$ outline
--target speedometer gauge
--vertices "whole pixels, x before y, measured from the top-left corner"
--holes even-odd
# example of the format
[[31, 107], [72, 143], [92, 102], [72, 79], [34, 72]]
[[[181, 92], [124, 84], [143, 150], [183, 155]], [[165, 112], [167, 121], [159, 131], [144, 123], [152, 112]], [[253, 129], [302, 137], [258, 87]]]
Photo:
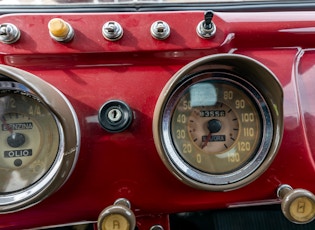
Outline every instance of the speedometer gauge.
[[[207, 57], [196, 61], [179, 71], [168, 83], [161, 94], [156, 107], [153, 127], [155, 142], [159, 153], [163, 161], [170, 170], [183, 181], [195, 187], [212, 190], [225, 190], [237, 188], [250, 182], [265, 170], [275, 155], [282, 133], [282, 91], [274, 76], [261, 65], [251, 59], [236, 55], [220, 55], [222, 56]], [[233, 71], [233, 66], [242, 61], [245, 71]], [[252, 69], [257, 72], [264, 71], [264, 75], [251, 79], [256, 72], [246, 72]], [[271, 80], [276, 87], [272, 92], [263, 86], [270, 86]], [[246, 68], [246, 65], [254, 65], [258, 69]], [[221, 63], [224, 63], [222, 59], [226, 60], [225, 65]], [[220, 62], [219, 66], [216, 62]]]
[[[270, 120], [270, 113], [266, 108], [262, 108], [258, 102], [260, 98], [253, 98], [256, 92], [250, 92], [242, 85], [249, 83], [245, 82], [240, 83], [232, 80], [235, 77], [229, 74], [207, 73], [203, 73], [193, 79], [212, 79], [210, 80], [201, 80], [197, 83], [192, 84], [189, 82], [182, 86], [182, 94], [178, 93], [179, 98], [171, 118], [171, 137], [177, 151], [182, 153], [181, 156], [188, 164], [202, 171], [214, 174], [228, 173], [239, 168], [253, 157], [253, 153], [257, 150], [262, 139], [262, 124], [264, 121], [262, 118]], [[269, 122], [270, 126], [268, 132], [272, 132], [272, 127]], [[264, 113], [263, 117], [260, 115]]]

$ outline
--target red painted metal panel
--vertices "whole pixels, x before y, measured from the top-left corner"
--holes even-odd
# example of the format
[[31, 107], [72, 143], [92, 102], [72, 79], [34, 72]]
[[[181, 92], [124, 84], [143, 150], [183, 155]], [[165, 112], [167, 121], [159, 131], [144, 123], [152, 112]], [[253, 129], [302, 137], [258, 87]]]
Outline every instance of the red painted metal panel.
[[[218, 30], [216, 36], [209, 40], [200, 38], [196, 33], [196, 26], [203, 17], [203, 12], [162, 12], [157, 13], [77, 14], [25, 14], [5, 15], [0, 18], [0, 23], [6, 22], [13, 23], [21, 29], [21, 38], [17, 43], [10, 45], [0, 44], [0, 62], [26, 70], [38, 76], [60, 89], [70, 101], [78, 115], [82, 134], [80, 155], [75, 170], [65, 185], [50, 197], [28, 209], [14, 213], [0, 215], [0, 229], [20, 229], [82, 221], [96, 221], [98, 214], [118, 198], [125, 197], [130, 201], [138, 220], [139, 229], [148, 229], [152, 223], [163, 224], [167, 230], [167, 214], [177, 212], [222, 208], [245, 204], [257, 204], [271, 201], [277, 203], [276, 190], [280, 184], [289, 184], [295, 188], [302, 187], [315, 193], [314, 142], [314, 124], [315, 109], [312, 103], [315, 93], [312, 89], [314, 82], [314, 49], [314, 25], [315, 12], [299, 13], [292, 12], [236, 13], [217, 13], [214, 19]], [[187, 186], [179, 181], [165, 168], [156, 151], [152, 134], [152, 117], [156, 101], [163, 87], [173, 74], [186, 64], [202, 56], [226, 52], [242, 54], [253, 58], [267, 66], [276, 75], [283, 87], [284, 93], [284, 136], [279, 152], [271, 166], [260, 178], [243, 188], [227, 192], [213, 192], [197, 190]], [[134, 120], [128, 129], [120, 133], [108, 133], [101, 128], [97, 119], [98, 111], [102, 104], [111, 99], [120, 99], [127, 103], [134, 112]], [[75, 33], [73, 41], [66, 43], [58, 43], [49, 37], [47, 22], [54, 17], [61, 17], [73, 26]], [[113, 43], [102, 38], [101, 28], [108, 19], [120, 22], [124, 29], [124, 37], [120, 40]], [[163, 20], [169, 23], [171, 30], [171, 36], [163, 41], [154, 40], [150, 34], [150, 25], [157, 20]]]

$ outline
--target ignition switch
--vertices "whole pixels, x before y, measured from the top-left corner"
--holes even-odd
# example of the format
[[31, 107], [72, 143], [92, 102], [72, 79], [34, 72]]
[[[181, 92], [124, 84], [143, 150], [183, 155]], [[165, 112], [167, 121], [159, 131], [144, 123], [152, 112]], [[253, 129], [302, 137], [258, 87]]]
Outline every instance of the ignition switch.
[[127, 104], [122, 101], [118, 100], [111, 100], [107, 102], [100, 108], [98, 117], [100, 125], [107, 131], [112, 133], [121, 132], [128, 128], [131, 123], [132, 119], [132, 112], [130, 108]]

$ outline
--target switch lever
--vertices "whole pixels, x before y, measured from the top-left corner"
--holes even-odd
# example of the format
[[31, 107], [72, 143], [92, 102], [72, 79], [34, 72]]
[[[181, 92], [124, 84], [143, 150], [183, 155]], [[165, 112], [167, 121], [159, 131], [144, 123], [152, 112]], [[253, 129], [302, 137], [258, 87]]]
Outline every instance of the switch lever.
[[212, 20], [214, 15], [212, 11], [206, 11], [204, 14], [204, 20], [201, 21], [198, 25], [196, 29], [198, 36], [202, 37], [200, 38], [208, 39], [214, 36], [216, 32], [216, 27]]
[[205, 18], [203, 27], [208, 30], [212, 28], [212, 23], [213, 13], [212, 11], [208, 11], [204, 13], [204, 18]]

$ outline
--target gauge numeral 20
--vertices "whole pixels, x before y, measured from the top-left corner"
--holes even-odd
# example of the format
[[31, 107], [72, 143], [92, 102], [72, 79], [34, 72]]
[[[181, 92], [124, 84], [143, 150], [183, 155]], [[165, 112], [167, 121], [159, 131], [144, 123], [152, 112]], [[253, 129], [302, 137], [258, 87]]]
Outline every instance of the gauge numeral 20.
[[189, 143], [184, 143], [182, 147], [183, 147], [182, 150], [183, 148], [183, 153], [185, 153], [183, 154], [192, 153], [192, 145]]

